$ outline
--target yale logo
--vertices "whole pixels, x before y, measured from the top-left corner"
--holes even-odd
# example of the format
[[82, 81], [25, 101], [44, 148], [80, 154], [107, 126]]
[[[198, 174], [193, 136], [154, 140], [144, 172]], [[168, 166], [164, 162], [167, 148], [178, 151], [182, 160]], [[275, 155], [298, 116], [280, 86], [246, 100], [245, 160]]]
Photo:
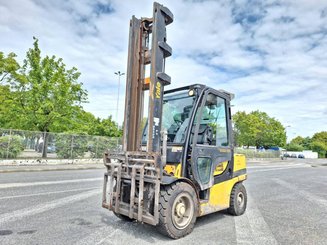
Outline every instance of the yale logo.
[[155, 94], [157, 99], [160, 99], [161, 90], [161, 86], [160, 82], [157, 82], [156, 85], [156, 89]]

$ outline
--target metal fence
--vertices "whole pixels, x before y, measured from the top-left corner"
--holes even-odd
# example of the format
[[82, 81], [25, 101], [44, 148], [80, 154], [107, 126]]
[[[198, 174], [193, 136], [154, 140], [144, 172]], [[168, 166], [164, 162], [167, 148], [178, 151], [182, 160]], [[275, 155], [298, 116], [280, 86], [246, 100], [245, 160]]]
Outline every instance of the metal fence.
[[34, 131], [17, 130], [9, 129], [0, 129], [0, 159], [32, 159], [44, 157], [48, 159], [85, 159], [102, 158], [104, 152], [108, 149], [115, 150], [121, 148], [121, 138], [116, 138], [100, 136], [83, 135], [60, 133], [50, 133]]
[[280, 158], [281, 154], [281, 152], [280, 151], [270, 150], [263, 150], [251, 149], [235, 148], [235, 153], [243, 154], [247, 157], [245, 158]]
[[[32, 131], [5, 129], [0, 129], [0, 159], [36, 159], [40, 158], [53, 159], [98, 159], [103, 157], [103, 154], [107, 149], [112, 150], [117, 150], [122, 148], [121, 138], [116, 138], [100, 136], [83, 135], [60, 133], [51, 133]], [[267, 151], [239, 148], [235, 148], [235, 153], [240, 153], [246, 155], [247, 158], [279, 158], [281, 153], [278, 151]], [[44, 146], [44, 142], [46, 142], [46, 146]]]

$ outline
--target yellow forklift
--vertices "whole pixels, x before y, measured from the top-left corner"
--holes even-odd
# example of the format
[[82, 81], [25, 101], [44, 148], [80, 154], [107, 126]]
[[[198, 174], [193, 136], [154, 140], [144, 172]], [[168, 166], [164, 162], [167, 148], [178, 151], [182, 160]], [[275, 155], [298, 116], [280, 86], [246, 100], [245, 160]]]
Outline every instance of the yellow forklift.
[[[233, 215], [241, 215], [245, 212], [247, 204], [247, 197], [246, 190], [242, 183], [247, 178], [246, 169], [246, 163], [244, 155], [233, 153], [233, 137], [230, 102], [234, 96], [226, 91], [212, 88], [199, 84], [195, 84], [169, 90], [164, 90], [164, 86], [169, 85], [171, 81], [170, 76], [165, 73], [165, 59], [172, 55], [172, 48], [167, 44], [166, 31], [166, 25], [173, 23], [173, 15], [169, 9], [154, 2], [153, 17], [139, 19], [133, 16], [130, 23], [129, 45], [123, 135], [123, 149], [119, 151], [107, 151], [104, 156], [104, 163], [107, 170], [104, 176], [103, 199], [102, 206], [110, 210], [118, 217], [126, 221], [131, 221], [135, 220], [156, 226], [160, 232], [172, 238], [177, 239], [189, 234], [193, 229], [197, 217], [226, 209]], [[144, 98], [147, 93], [149, 98], [147, 121], [142, 129], [142, 123], [144, 103]], [[145, 72], [149, 67], [150, 77], [145, 79]]]

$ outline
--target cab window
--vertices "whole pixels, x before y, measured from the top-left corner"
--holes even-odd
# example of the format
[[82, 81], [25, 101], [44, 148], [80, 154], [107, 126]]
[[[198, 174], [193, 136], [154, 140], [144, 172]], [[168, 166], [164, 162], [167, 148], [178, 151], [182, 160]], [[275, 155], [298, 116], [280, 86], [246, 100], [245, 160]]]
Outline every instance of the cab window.
[[[213, 145], [220, 146], [228, 146], [229, 144], [228, 140], [227, 125], [226, 104], [226, 100], [216, 95], [209, 93], [207, 96], [205, 104], [203, 109], [201, 117], [198, 135], [197, 144]], [[193, 121], [196, 123], [197, 120]]]

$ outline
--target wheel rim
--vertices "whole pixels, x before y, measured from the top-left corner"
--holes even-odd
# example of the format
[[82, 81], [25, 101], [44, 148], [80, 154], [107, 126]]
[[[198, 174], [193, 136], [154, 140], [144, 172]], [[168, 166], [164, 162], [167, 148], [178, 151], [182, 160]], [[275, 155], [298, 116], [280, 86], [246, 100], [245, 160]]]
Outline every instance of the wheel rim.
[[194, 214], [194, 205], [191, 196], [186, 193], [182, 193], [178, 195], [174, 201], [172, 209], [172, 219], [174, 226], [178, 229], [183, 229], [187, 227], [190, 223]]
[[243, 208], [244, 204], [244, 194], [241, 192], [239, 192], [237, 196], [237, 205], [241, 208]]

